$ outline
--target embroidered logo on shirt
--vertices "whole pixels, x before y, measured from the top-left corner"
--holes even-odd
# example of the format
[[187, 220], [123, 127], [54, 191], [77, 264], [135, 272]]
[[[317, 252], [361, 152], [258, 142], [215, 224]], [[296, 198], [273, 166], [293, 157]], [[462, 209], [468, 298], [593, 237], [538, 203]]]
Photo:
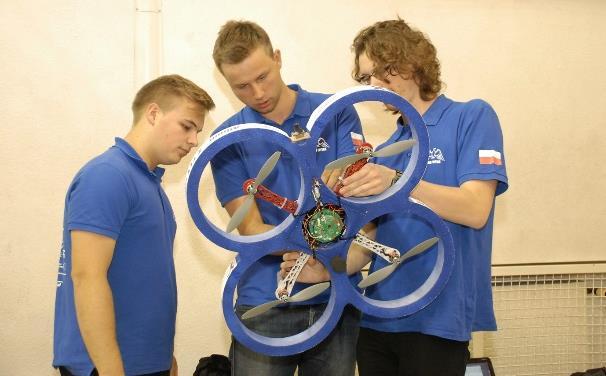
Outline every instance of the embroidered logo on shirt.
[[445, 159], [441, 150], [437, 148], [430, 149], [429, 154], [427, 165], [428, 164], [440, 164], [445, 161]]
[[356, 147], [361, 145], [364, 141], [364, 139], [362, 135], [354, 132], [350, 132], [350, 133], [352, 140], [353, 145], [356, 146]]
[[479, 163], [483, 165], [493, 164], [494, 165], [500, 165], [502, 164], [501, 157], [501, 153], [497, 151], [493, 150], [479, 150]]
[[66, 251], [63, 243], [62, 242], [61, 246], [59, 262], [59, 267], [57, 283], [57, 287], [61, 287], [64, 281], [65, 276], [67, 275], [66, 264]]
[[326, 151], [329, 147], [328, 143], [321, 137], [320, 137], [317, 142], [316, 148], [316, 152]]

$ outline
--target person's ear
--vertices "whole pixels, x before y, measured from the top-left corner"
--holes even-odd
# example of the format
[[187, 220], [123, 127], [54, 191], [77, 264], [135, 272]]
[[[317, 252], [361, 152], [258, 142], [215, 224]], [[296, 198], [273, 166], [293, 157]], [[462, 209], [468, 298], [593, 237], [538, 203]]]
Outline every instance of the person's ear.
[[154, 103], [150, 103], [146, 108], [145, 112], [145, 116], [147, 120], [147, 122], [153, 126], [154, 125], [155, 125], [156, 120], [161, 110], [158, 104]]
[[281, 58], [281, 51], [279, 49], [275, 49], [277, 50], [274, 50], [274, 54], [273, 58], [274, 60], [278, 65], [281, 68], [282, 63]]

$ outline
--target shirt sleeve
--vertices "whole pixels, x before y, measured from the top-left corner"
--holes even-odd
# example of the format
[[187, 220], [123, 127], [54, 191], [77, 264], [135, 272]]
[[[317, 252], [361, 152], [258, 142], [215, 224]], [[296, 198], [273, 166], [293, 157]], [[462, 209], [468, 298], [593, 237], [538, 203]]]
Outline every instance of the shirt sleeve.
[[130, 204], [128, 183], [125, 178], [119, 170], [108, 164], [98, 164], [84, 168], [71, 185], [68, 195], [67, 226], [69, 231], [74, 230], [79, 230], [91, 232], [117, 239], [129, 212]]
[[249, 178], [246, 167], [243, 162], [243, 158], [239, 153], [236, 145], [232, 145], [220, 151], [220, 152], [212, 158], [211, 163], [212, 174], [214, 179], [216, 195], [222, 206], [224, 206], [231, 201], [236, 198], [244, 195], [242, 188], [242, 184]]
[[355, 150], [358, 143], [364, 142], [364, 139], [361, 124], [358, 114], [353, 106], [348, 106], [343, 111], [338, 114], [336, 119], [337, 137], [337, 159], [347, 155], [355, 154]]
[[462, 116], [461, 125], [458, 135], [458, 155], [457, 174], [459, 185], [470, 180], [498, 180], [496, 194], [502, 194], [508, 187], [508, 181], [506, 172], [502, 133], [497, 115], [489, 104], [481, 100], [474, 100], [469, 102]]

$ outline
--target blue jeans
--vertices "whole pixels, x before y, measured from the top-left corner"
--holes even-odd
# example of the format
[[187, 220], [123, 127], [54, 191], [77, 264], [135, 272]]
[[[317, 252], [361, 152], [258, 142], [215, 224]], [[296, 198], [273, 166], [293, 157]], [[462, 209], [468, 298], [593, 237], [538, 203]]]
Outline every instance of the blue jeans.
[[[252, 351], [232, 338], [232, 344], [230, 350], [230, 356], [233, 376], [292, 376], [298, 366], [298, 376], [353, 376], [355, 371], [355, 353], [359, 327], [360, 312], [351, 306], [346, 306], [337, 325], [325, 340], [314, 347], [302, 353], [283, 357], [269, 356]], [[248, 328], [261, 335], [269, 337], [284, 337], [300, 333], [315, 323], [325, 310], [325, 304], [316, 305], [277, 307], [259, 316], [243, 321]], [[250, 306], [236, 306], [236, 313], [238, 317], [251, 308]]]

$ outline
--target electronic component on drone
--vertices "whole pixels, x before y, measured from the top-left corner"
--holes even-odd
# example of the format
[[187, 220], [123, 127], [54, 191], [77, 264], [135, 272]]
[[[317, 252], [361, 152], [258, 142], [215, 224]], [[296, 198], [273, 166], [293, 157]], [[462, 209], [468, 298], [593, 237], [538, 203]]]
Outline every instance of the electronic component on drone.
[[333, 204], [318, 205], [306, 214], [303, 223], [303, 229], [305, 238], [313, 251], [320, 246], [328, 244], [338, 240], [345, 230], [345, 212], [340, 206]]
[[310, 136], [309, 132], [301, 127], [299, 123], [295, 123], [293, 130], [290, 135], [290, 138], [292, 142], [296, 143], [310, 138]]
[[316, 203], [315, 207], [306, 213], [302, 224], [302, 228], [305, 239], [309, 245], [314, 254], [318, 247], [329, 244], [338, 240], [345, 230], [345, 211], [339, 205], [333, 204], [323, 204], [320, 198], [320, 183], [317, 178], [313, 181], [312, 191], [312, 195]]

